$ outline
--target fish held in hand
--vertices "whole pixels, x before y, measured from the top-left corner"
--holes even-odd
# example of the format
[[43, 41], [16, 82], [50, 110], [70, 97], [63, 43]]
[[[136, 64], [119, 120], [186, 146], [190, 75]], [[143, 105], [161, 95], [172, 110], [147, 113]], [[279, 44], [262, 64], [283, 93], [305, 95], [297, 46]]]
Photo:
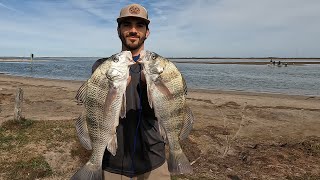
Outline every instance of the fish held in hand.
[[173, 63], [167, 59], [153, 52], [147, 51], [143, 51], [144, 57], [139, 61], [137, 61], [143, 65], [143, 72], [146, 79], [149, 104], [154, 110], [156, 116], [164, 130], [169, 147], [169, 154], [168, 167], [171, 174], [188, 174], [193, 172], [192, 168], [189, 161], [183, 151], [179, 142], [181, 140], [187, 138], [192, 128], [194, 119], [192, 112], [186, 103], [187, 86], [183, 77], [179, 71]]
[[126, 101], [125, 92], [127, 84], [127, 80], [129, 77], [129, 66], [135, 63], [132, 59], [132, 55], [130, 51], [123, 51], [110, 57], [98, 67], [92, 75], [79, 89], [75, 99], [84, 104], [85, 109], [81, 116], [76, 123], [76, 127], [80, 141], [86, 148], [92, 149], [92, 153], [88, 162], [79, 170], [75, 173], [71, 179], [77, 180], [84, 179], [101, 179], [102, 173], [101, 167], [103, 155], [106, 148], [114, 157], [117, 149], [117, 141], [116, 128], [119, 123], [119, 117], [125, 117], [126, 111]]

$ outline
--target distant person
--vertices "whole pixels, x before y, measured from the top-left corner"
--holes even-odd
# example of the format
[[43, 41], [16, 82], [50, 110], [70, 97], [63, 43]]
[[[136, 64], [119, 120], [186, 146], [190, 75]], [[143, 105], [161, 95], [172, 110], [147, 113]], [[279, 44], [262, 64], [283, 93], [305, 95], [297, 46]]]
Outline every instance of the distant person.
[[274, 61], [272, 63], [274, 66], [276, 62]]
[[280, 62], [279, 60], [278, 65], [281, 65], [281, 61]]
[[271, 66], [273, 62], [271, 58], [270, 63]]

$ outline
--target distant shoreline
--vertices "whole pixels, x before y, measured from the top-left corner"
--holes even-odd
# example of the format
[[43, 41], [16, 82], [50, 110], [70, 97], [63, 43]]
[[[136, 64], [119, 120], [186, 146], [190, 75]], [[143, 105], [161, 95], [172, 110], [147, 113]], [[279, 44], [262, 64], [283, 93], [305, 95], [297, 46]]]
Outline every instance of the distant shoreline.
[[[171, 59], [228, 59], [235, 60], [237, 59], [242, 60], [247, 59], [245, 60], [252, 59], [262, 59], [271, 60], [269, 59], [276, 60], [320, 60], [320, 57], [166, 57], [164, 58]], [[0, 61], [20, 60], [21, 61], [30, 61], [30, 57], [13, 57], [15, 56], [1, 57], [0, 55]], [[49, 57], [43, 56], [45, 57], [38, 57], [33, 60], [38, 60], [42, 58], [46, 59], [47, 58], [96, 58], [98, 59], [103, 57], [100, 57], [61, 57], [56, 56], [58, 57], [51, 56], [53, 57]]]
[[[242, 60], [247, 60], [251, 58], [234, 58], [235, 59], [239, 59], [240, 61], [236, 62], [222, 62], [224, 61], [219, 62], [215, 62], [199, 61], [174, 61], [180, 59], [185, 59], [183, 58], [167, 58], [170, 60], [175, 63], [180, 63], [199, 64], [233, 64], [252, 65], [267, 65], [271, 63], [269, 61], [261, 62], [257, 62], [251, 61], [253, 62], [247, 61], [241, 61]], [[284, 62], [287, 63], [289, 65], [295, 65], [314, 64], [320, 64], [320, 58], [318, 59], [314, 59], [316, 58], [311, 59], [289, 58], [284, 59], [282, 57], [281, 60], [302, 60], [304, 61], [294, 61]], [[51, 61], [49, 60], [45, 60], [37, 59], [32, 61], [29, 59], [7, 59], [3, 58], [2, 60], [0, 57], [0, 63], [3, 62], [40, 62]], [[211, 59], [215, 59], [213, 58], [184, 58], [187, 59]], [[230, 59], [228, 58], [214, 58], [217, 59], [222, 59], [220, 60], [226, 59]], [[319, 60], [319, 62], [315, 61], [306, 61], [309, 60]], [[271, 59], [274, 60], [280, 60], [280, 59]], [[263, 59], [265, 58], [261, 58], [259, 59]], [[254, 58], [252, 58], [252, 59], [256, 59]]]
[[296, 60], [294, 59], [305, 60], [320, 60], [320, 58], [311, 57], [307, 58], [300, 57], [298, 58], [299, 57], [294, 58], [292, 57], [288, 58], [282, 57], [247, 57], [243, 58], [231, 57], [168, 57], [168, 59], [266, 59], [268, 60], [273, 59], [271, 60], [276, 59], [276, 60], [281, 59], [289, 59]]
[[40, 62], [48, 61], [50, 60], [32, 60], [32, 61], [29, 59], [5, 59], [7, 58], [1, 59], [0, 57], [0, 62], [35, 62], [42, 61]]
[[[173, 61], [171, 62], [177, 63], [181, 63], [198, 64], [234, 64], [251, 65], [270, 65], [274, 66], [269, 62], [210, 62], [198, 61], [200, 62], [192, 61]], [[307, 61], [303, 62], [299, 61], [295, 62], [292, 61], [288, 62], [284, 62], [288, 64], [286, 65], [296, 65], [313, 64], [320, 64], [320, 61], [318, 62]], [[278, 66], [276, 65], [278, 64], [274, 65], [275, 66]]]

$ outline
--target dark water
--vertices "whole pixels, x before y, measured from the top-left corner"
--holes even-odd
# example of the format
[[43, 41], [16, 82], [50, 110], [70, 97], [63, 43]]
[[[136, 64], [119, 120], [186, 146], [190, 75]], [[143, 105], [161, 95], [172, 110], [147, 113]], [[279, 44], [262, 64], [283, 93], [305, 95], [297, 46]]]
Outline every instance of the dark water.
[[[320, 96], [320, 65], [316, 64], [299, 66], [290, 65], [287, 67], [277, 67], [265, 65], [248, 65], [226, 64], [203, 64], [175, 63], [184, 76], [187, 82], [188, 88], [203, 89], [226, 90], [233, 90], [255, 92], [263, 92], [300, 95]], [[29, 62], [0, 62], [0, 73], [22, 76], [44, 78], [71, 80], [85, 80], [89, 78], [91, 73], [91, 65], [99, 58], [87, 58], [48, 58], [31, 63]]]

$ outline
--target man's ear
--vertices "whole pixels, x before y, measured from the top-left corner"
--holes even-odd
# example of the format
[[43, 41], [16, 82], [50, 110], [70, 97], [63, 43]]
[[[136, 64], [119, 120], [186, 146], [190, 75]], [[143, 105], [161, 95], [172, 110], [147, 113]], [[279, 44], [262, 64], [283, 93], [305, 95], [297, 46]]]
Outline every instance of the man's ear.
[[119, 38], [120, 36], [120, 30], [118, 26], [117, 31]]
[[146, 39], [147, 39], [150, 33], [150, 32], [149, 28], [146, 33]]

